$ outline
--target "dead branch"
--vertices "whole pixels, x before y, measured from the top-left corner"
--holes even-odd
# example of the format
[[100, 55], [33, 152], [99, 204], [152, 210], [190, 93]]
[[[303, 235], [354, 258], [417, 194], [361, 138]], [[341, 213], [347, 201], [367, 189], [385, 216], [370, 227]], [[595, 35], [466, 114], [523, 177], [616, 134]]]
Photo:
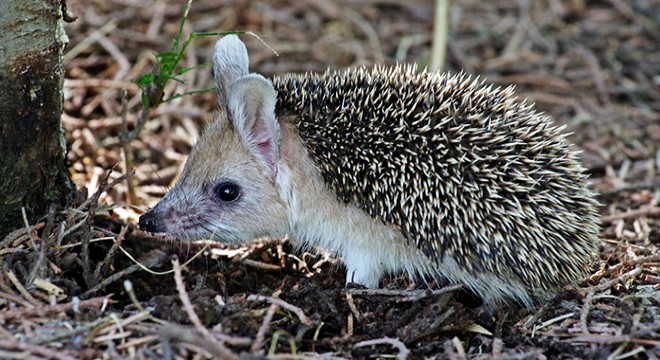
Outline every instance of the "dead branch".
[[354, 345], [354, 348], [369, 346], [381, 345], [385, 344], [390, 345], [396, 348], [399, 352], [396, 359], [403, 360], [407, 359], [410, 353], [409, 349], [405, 345], [405, 344], [398, 339], [391, 338], [385, 337], [385, 338], [363, 341], [359, 342]]

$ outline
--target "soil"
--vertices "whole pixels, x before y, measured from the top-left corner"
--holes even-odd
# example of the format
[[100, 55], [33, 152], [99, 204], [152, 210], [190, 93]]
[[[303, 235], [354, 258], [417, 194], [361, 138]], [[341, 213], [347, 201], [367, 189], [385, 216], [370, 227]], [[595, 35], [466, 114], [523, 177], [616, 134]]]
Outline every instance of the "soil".
[[[287, 240], [259, 241], [236, 248], [218, 242], [190, 243], [149, 234], [137, 229], [138, 216], [156, 203], [174, 182], [190, 150], [216, 106], [212, 92], [189, 94], [163, 103], [147, 112], [141, 129], [142, 93], [133, 80], [153, 70], [156, 53], [170, 50], [186, 1], [130, 0], [68, 0], [67, 7], [76, 20], [66, 25], [68, 37], [63, 125], [68, 145], [72, 177], [79, 189], [75, 201], [39, 222], [15, 231], [0, 242], [0, 358], [106, 359], [257, 358], [334, 359], [338, 358], [483, 359], [660, 359], [660, 60], [660, 0], [558, 1], [452, 1], [447, 17], [448, 33], [444, 71], [472, 73], [500, 87], [515, 85], [516, 93], [566, 127], [590, 176], [590, 184], [602, 205], [601, 255], [588, 278], [530, 310], [513, 304], [488, 310], [475, 295], [447, 284], [413, 284], [404, 276], [387, 277], [375, 291], [345, 284], [346, 271], [341, 262], [322, 250], [299, 251]], [[242, 36], [248, 47], [251, 70], [265, 76], [376, 64], [416, 63], [423, 67], [430, 63], [435, 2], [417, 0], [402, 2], [387, 0], [297, 1], [195, 0], [183, 25], [184, 41], [191, 32], [250, 31], [262, 37]], [[165, 89], [165, 97], [212, 87], [210, 68], [201, 66], [171, 80]], [[183, 54], [182, 65], [190, 69], [208, 62], [216, 36], [194, 38]], [[126, 142], [126, 134], [135, 129], [137, 137]]]

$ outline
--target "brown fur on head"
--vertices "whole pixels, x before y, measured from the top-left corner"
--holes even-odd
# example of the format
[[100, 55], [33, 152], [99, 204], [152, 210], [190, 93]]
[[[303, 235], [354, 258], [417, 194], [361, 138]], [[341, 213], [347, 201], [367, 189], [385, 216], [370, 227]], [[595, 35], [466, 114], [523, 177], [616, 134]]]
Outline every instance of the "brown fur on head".
[[220, 106], [213, 121], [205, 130], [190, 154], [183, 172], [176, 184], [154, 208], [140, 218], [140, 227], [153, 232], [163, 232], [185, 239], [215, 238], [231, 242], [242, 242], [265, 236], [280, 238], [287, 234], [288, 224], [287, 213], [274, 185], [280, 133], [274, 113], [276, 94], [271, 83], [260, 75], [248, 73], [246, 49], [237, 37], [225, 37], [216, 44], [214, 67], [218, 101]]

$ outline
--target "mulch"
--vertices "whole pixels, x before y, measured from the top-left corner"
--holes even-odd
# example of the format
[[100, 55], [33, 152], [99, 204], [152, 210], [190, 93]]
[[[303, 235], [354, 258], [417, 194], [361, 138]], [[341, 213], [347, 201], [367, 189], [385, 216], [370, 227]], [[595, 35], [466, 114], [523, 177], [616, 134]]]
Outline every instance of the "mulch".
[[[63, 124], [69, 150], [72, 177], [79, 190], [71, 204], [0, 239], [0, 358], [111, 359], [253, 358], [298, 359], [378, 358], [501, 359], [660, 359], [660, 41], [660, 0], [542, 1], [453, 1], [448, 18], [449, 33], [445, 71], [475, 74], [498, 86], [515, 85], [517, 94], [568, 127], [602, 205], [601, 255], [589, 277], [532, 310], [511, 305], [490, 312], [481, 307], [481, 301], [459, 287], [413, 285], [403, 276], [386, 278], [381, 289], [345, 288], [345, 267], [325, 251], [300, 251], [286, 241], [258, 241], [239, 248], [219, 243], [184, 243], [138, 231], [137, 218], [163, 195], [176, 178], [192, 145], [216, 106], [213, 93], [186, 95], [152, 109], [136, 140], [121, 141], [123, 132], [134, 127], [141, 115], [141, 91], [132, 81], [153, 68], [155, 51], [167, 51], [178, 28], [185, 1], [131, 0], [68, 0], [68, 7], [77, 20], [65, 26], [70, 42], [67, 50]], [[333, 1], [313, 0], [299, 1], [195, 0], [183, 33], [242, 29], [258, 34], [278, 55], [254, 37], [243, 36], [249, 50], [252, 70], [266, 76], [380, 63], [415, 62], [424, 67], [429, 61], [434, 8], [432, 1], [352, 0]], [[212, 86], [209, 67], [201, 67], [184, 74], [166, 89], [167, 96]], [[182, 60], [187, 68], [207, 63], [215, 37], [199, 37], [191, 43]]]

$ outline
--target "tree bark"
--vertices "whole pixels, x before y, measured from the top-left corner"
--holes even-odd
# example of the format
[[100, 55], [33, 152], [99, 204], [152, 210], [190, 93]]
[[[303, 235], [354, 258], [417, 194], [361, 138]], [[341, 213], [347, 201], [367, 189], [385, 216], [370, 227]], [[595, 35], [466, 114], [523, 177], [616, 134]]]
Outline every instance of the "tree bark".
[[30, 223], [47, 213], [52, 204], [64, 205], [74, 190], [69, 174], [66, 159], [66, 147], [60, 122], [62, 111], [62, 93], [64, 72], [62, 57], [64, 48], [68, 40], [62, 26], [62, 6], [59, 0], [3, 0], [0, 9], [0, 129], [1, 133], [0, 140], [0, 237], [22, 224], [21, 208], [25, 207]]

